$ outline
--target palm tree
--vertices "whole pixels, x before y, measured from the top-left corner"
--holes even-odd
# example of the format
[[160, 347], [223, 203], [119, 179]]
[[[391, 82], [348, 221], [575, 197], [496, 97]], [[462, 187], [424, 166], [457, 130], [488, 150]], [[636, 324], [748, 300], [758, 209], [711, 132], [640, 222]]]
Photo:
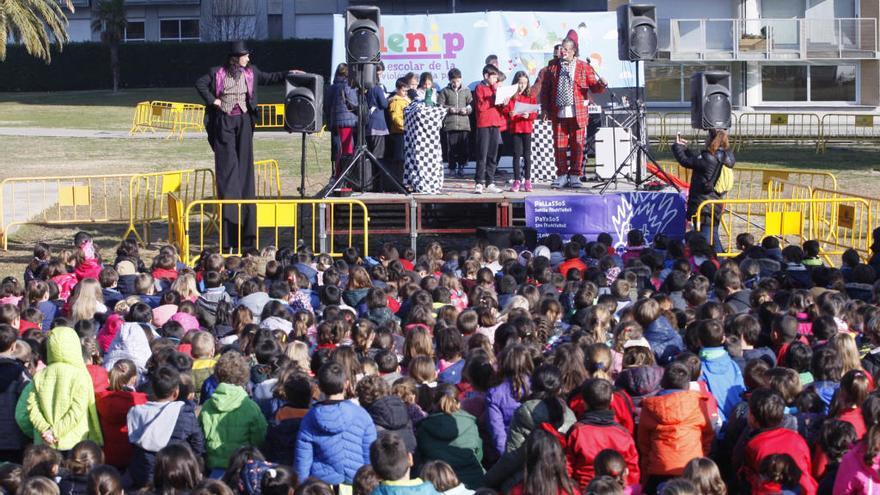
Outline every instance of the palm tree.
[[95, 17], [91, 26], [93, 31], [100, 32], [102, 41], [108, 45], [110, 49], [110, 55], [112, 75], [113, 91], [118, 91], [119, 81], [119, 45], [123, 38], [127, 22], [125, 12], [124, 0], [98, 0], [95, 10]]
[[[61, 7], [61, 3], [56, 0], [0, 0], [0, 61], [5, 60], [7, 47], [6, 40], [12, 38], [21, 42], [25, 47], [28, 53], [49, 63], [51, 59], [50, 49], [53, 42], [57, 43], [59, 51], [63, 44], [69, 41], [67, 30], [68, 21]], [[72, 0], [64, 0], [63, 3], [70, 12], [74, 11]]]

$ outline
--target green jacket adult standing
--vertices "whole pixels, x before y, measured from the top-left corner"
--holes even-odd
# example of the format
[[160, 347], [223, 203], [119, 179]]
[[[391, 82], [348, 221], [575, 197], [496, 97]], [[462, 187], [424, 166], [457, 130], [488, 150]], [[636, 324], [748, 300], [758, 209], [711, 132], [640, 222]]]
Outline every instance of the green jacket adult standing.
[[468, 488], [473, 490], [482, 486], [485, 472], [481, 464], [483, 457], [482, 439], [479, 434], [476, 418], [467, 412], [458, 410], [449, 414], [442, 412], [433, 413], [419, 423], [417, 434], [418, 450], [423, 461], [440, 460], [449, 464], [457, 474], [460, 480]]
[[249, 398], [245, 390], [241, 386], [222, 382], [204, 405], [199, 416], [199, 422], [204, 432], [207, 455], [207, 467], [211, 469], [226, 469], [230, 456], [240, 447], [249, 445], [259, 447], [265, 439], [267, 423], [257, 404]]
[[36, 374], [33, 383], [33, 387], [27, 398], [28, 417], [34, 428], [34, 439], [36, 443], [45, 443], [59, 450], [70, 450], [77, 443], [83, 440], [92, 440], [99, 444], [103, 443], [101, 429], [97, 413], [93, 384], [84, 362], [79, 338], [73, 329], [65, 327], [57, 327], [50, 332], [47, 343], [47, 367]]

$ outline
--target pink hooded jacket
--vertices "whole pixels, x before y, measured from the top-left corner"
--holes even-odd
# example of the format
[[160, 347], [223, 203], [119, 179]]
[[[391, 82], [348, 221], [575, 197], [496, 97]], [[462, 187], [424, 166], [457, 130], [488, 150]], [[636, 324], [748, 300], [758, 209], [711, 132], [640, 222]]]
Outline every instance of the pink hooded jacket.
[[864, 462], [866, 447], [865, 441], [861, 441], [851, 448], [842, 458], [835, 481], [833, 491], [834, 495], [869, 495], [880, 494], [880, 475], [878, 471], [880, 467], [880, 455], [875, 456], [871, 466], [867, 466]]

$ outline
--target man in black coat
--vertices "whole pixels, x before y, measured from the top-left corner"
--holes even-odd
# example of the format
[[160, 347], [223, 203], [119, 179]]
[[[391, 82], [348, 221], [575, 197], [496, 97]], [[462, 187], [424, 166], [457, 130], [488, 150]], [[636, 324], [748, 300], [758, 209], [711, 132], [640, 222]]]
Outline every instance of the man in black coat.
[[[727, 132], [723, 130], [710, 130], [707, 139], [706, 148], [696, 155], [687, 148], [688, 141], [678, 136], [672, 147], [672, 151], [676, 160], [684, 167], [692, 170], [687, 206], [687, 218], [693, 221], [699, 206], [704, 201], [722, 199], [722, 195], [715, 192], [715, 184], [721, 172], [721, 167], [726, 165], [732, 169], [735, 164], [735, 157], [730, 149]], [[717, 251], [723, 249], [719, 235], [719, 226], [723, 209], [720, 204], [716, 204], [711, 208], [704, 208], [700, 214], [701, 233], [708, 241], [713, 243], [713, 248]], [[709, 238], [711, 228], [714, 239]]]
[[[215, 176], [218, 198], [222, 200], [243, 199], [256, 199], [253, 151], [253, 133], [256, 121], [258, 100], [257, 91], [259, 84], [276, 84], [284, 80], [286, 72], [262, 72], [257, 67], [250, 64], [250, 53], [244, 42], [238, 41], [232, 44], [226, 65], [211, 68], [209, 72], [198, 79], [195, 86], [206, 105], [205, 124], [209, 143], [215, 154]], [[223, 208], [222, 231], [222, 247], [225, 252], [254, 245], [256, 233], [255, 224], [256, 219], [255, 208], [251, 205], [240, 209], [233, 206]]]

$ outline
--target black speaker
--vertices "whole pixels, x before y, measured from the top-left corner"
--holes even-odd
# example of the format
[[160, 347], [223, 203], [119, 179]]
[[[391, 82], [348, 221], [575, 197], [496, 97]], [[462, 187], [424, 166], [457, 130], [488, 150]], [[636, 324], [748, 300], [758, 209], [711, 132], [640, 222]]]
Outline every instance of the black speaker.
[[692, 127], [698, 129], [729, 129], [731, 125], [730, 80], [730, 73], [725, 71], [707, 71], [695, 73], [691, 77], [691, 117]]
[[625, 4], [617, 7], [619, 60], [637, 61], [642, 60], [654, 60], [657, 54], [658, 40], [656, 28], [656, 8], [652, 5], [643, 5]]
[[534, 250], [537, 245], [537, 233], [535, 229], [531, 227], [478, 227], [476, 233], [477, 239], [485, 239], [491, 244], [501, 249], [512, 248], [510, 240], [510, 235], [513, 231], [518, 230], [522, 231], [524, 235], [526, 247], [530, 250]]
[[285, 121], [284, 128], [291, 133], [315, 133], [320, 131], [323, 125], [323, 101], [324, 81], [322, 76], [315, 74], [289, 72], [285, 80], [285, 94], [284, 103]]
[[357, 6], [346, 9], [346, 62], [350, 65], [359, 63], [379, 62], [381, 48], [379, 36], [380, 16], [380, 9], [375, 6]]

